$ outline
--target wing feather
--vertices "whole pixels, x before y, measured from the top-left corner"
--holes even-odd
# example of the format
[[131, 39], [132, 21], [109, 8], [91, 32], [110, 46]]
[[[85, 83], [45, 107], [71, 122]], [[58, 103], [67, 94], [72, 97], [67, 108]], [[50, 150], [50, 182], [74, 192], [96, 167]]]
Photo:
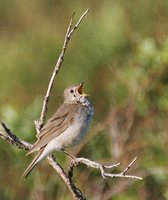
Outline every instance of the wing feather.
[[33, 146], [28, 153], [29, 154], [30, 154], [40, 149], [46, 145], [52, 140], [56, 137], [60, 135], [62, 133], [69, 127], [74, 120], [74, 118], [79, 109], [81, 105], [79, 104], [72, 104], [64, 103], [56, 112], [47, 122], [45, 126], [41, 129], [41, 131], [38, 136], [38, 140], [36, 142]]

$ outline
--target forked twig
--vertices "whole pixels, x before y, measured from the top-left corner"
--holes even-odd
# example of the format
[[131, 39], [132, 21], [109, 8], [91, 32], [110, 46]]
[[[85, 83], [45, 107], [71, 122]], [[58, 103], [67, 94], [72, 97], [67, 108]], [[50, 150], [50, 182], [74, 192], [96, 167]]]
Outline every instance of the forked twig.
[[75, 158], [71, 160], [69, 167], [68, 175], [72, 178], [73, 176], [73, 168], [78, 165], [80, 164], [84, 164], [88, 166], [89, 167], [95, 168], [99, 169], [103, 178], [112, 177], [112, 178], [116, 177], [129, 178], [142, 180], [142, 177], [140, 177], [132, 175], [126, 175], [126, 173], [131, 167], [136, 160], [137, 158], [136, 156], [131, 163], [120, 173], [107, 173], [106, 174], [105, 169], [112, 169], [118, 167], [121, 163], [114, 164], [110, 165], [104, 165], [97, 163], [99, 162], [92, 161], [88, 159], [84, 158]]
[[141, 180], [144, 179], [142, 177], [131, 175], [127, 175], [126, 173], [132, 166], [137, 159], [137, 157], [135, 157], [131, 163], [120, 173], [111, 174], [113, 173], [106, 173], [105, 171], [104, 176], [106, 177], [110, 177], [115, 178], [113, 177], [125, 178], [129, 178]]

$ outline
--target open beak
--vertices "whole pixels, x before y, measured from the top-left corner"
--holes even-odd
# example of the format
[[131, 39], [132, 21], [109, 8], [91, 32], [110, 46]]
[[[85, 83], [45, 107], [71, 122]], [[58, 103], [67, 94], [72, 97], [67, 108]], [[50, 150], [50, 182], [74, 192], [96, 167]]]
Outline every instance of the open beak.
[[80, 83], [77, 89], [77, 91], [80, 95], [85, 96], [89, 96], [89, 95], [84, 93], [83, 90], [83, 85], [85, 81], [81, 82], [83, 83]]

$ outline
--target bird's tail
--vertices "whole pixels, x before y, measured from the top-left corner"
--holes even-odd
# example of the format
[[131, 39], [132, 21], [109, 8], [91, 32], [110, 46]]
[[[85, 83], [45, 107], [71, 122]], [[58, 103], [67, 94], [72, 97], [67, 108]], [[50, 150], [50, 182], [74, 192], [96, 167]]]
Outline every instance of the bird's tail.
[[39, 152], [35, 157], [31, 163], [29, 165], [22, 175], [23, 178], [27, 178], [28, 176], [34, 168], [36, 165], [41, 159], [38, 158], [41, 156], [42, 151], [39, 151]]

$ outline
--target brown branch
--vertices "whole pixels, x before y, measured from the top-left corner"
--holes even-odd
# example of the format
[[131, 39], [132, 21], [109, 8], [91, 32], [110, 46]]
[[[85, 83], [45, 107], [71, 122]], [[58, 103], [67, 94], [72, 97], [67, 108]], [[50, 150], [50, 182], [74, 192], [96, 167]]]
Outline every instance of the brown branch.
[[62, 63], [64, 59], [65, 52], [67, 48], [67, 47], [72, 35], [77, 28], [80, 24], [81, 22], [89, 11], [89, 9], [87, 9], [80, 18], [74, 27], [75, 28], [72, 28], [73, 22], [73, 18], [75, 14], [74, 12], [73, 14], [70, 21], [65, 37], [64, 42], [61, 53], [60, 54], [56, 64], [52, 75], [50, 80], [46, 94], [44, 100], [41, 115], [39, 120], [35, 123], [39, 130], [43, 126], [45, 121], [46, 115], [48, 108], [48, 103], [51, 92], [56, 76], [58, 73], [62, 65]]
[[126, 173], [131, 167], [136, 160], [137, 158], [135, 157], [131, 163], [120, 173], [114, 173], [116, 174], [111, 173], [107, 173], [106, 174], [105, 169], [112, 169], [118, 167], [121, 163], [114, 164], [110, 165], [103, 165], [85, 158], [75, 158], [72, 160], [71, 161], [69, 167], [69, 172], [68, 170], [69, 177], [73, 178], [73, 168], [78, 165], [82, 163], [83, 164], [87, 165], [89, 167], [95, 168], [99, 169], [103, 178], [112, 177], [112, 178], [116, 177], [125, 178], [129, 178], [142, 180], [142, 177], [140, 177], [132, 175], [127, 175]]
[[8, 135], [2, 132], [0, 132], [0, 137], [4, 140], [13, 145], [14, 145], [20, 149], [24, 149], [27, 150], [30, 149], [26, 146], [24, 146], [24, 145], [19, 143], [15, 141]]

